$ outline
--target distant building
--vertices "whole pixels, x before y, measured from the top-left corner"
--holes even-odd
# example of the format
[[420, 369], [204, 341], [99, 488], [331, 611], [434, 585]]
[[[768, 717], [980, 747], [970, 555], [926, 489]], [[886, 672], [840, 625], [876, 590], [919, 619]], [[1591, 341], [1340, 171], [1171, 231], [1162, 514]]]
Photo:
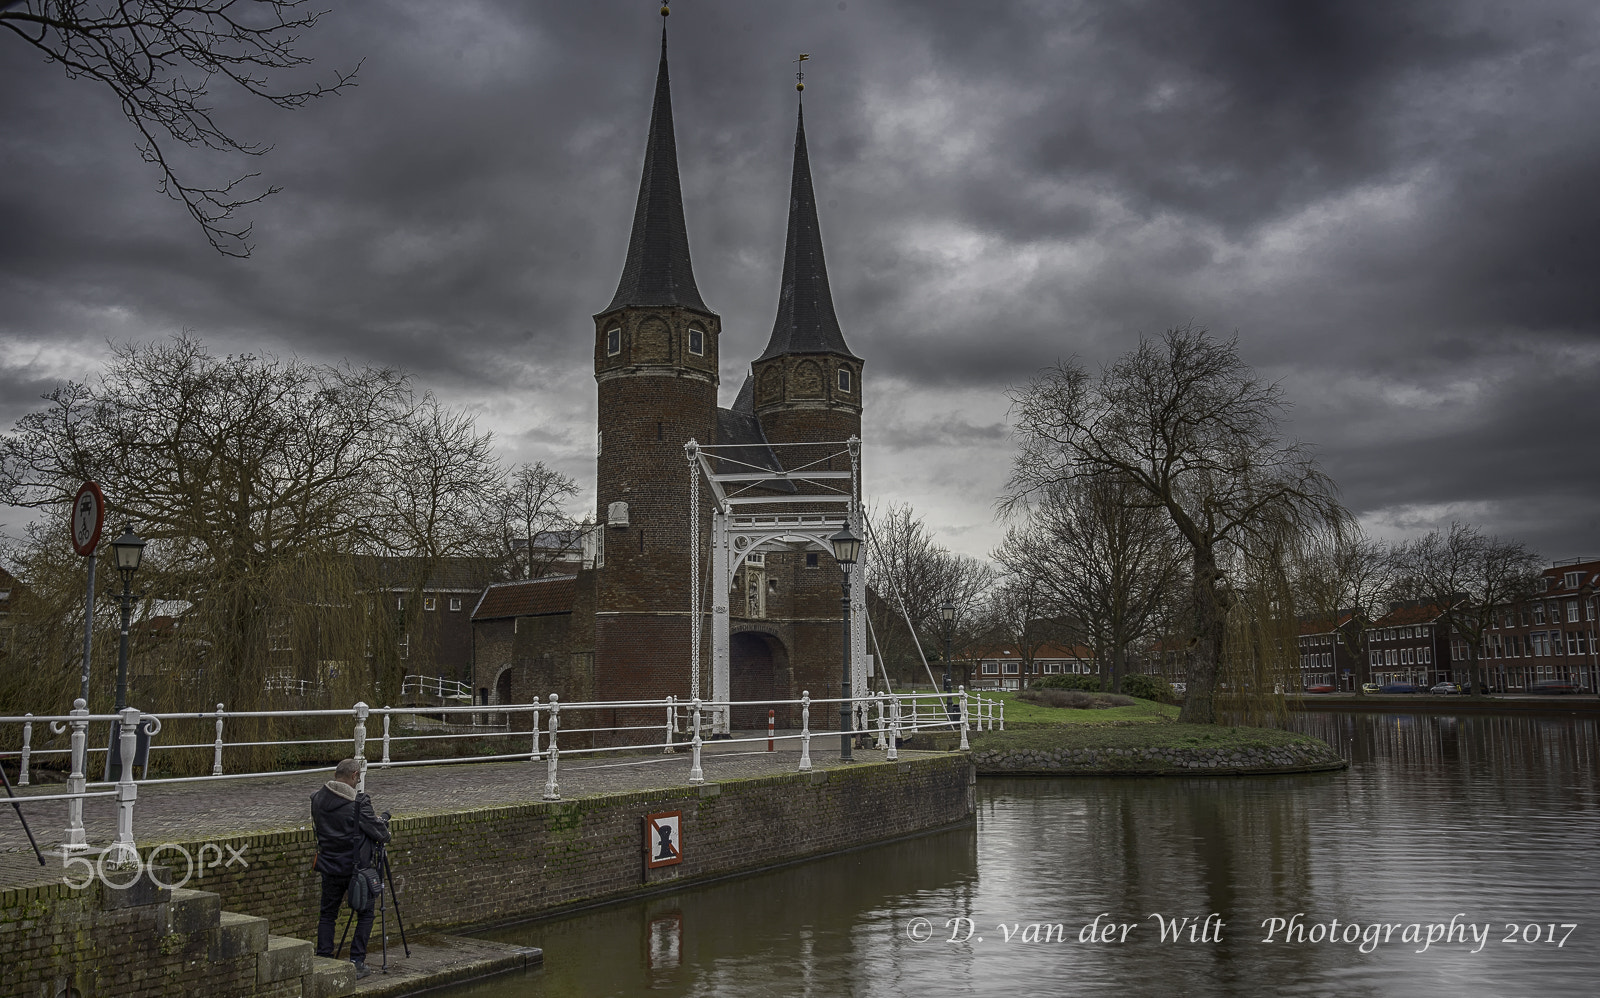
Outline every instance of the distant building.
[[1464, 673], [1457, 679], [1458, 664], [1452, 650], [1452, 631], [1444, 617], [1447, 607], [1413, 601], [1392, 603], [1389, 612], [1374, 622], [1367, 633], [1367, 659], [1372, 683], [1410, 683], [1428, 687], [1446, 681], [1465, 681]]
[[1315, 617], [1301, 621], [1298, 643], [1301, 674], [1301, 689], [1322, 685], [1332, 686], [1338, 692], [1353, 692], [1369, 680], [1370, 671], [1364, 656], [1350, 653], [1348, 635], [1360, 624], [1352, 612], [1342, 611], [1335, 617]]
[[[1481, 654], [1487, 668], [1491, 691], [1516, 692], [1539, 680], [1564, 680], [1578, 684], [1584, 691], [1600, 693], [1600, 649], [1596, 645], [1596, 602], [1600, 589], [1600, 560], [1569, 559], [1543, 570], [1540, 590], [1524, 600], [1496, 608], [1490, 629], [1484, 633]], [[1463, 671], [1461, 681], [1465, 682], [1466, 647], [1458, 637], [1456, 655]]]

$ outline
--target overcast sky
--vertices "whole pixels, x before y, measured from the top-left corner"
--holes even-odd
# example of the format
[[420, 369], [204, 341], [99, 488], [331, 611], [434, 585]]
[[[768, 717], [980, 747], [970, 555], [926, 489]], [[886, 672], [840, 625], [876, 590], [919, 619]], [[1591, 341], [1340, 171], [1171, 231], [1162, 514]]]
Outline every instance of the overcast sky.
[[[1411, 536], [1457, 517], [1527, 543], [1546, 557], [1600, 556], [1595, 419], [1600, 347], [1600, 4], [1572, 3], [1133, 3], [682, 0], [669, 19], [674, 110], [691, 250], [702, 296], [723, 317], [722, 398], [727, 405], [771, 331], [780, 274], [794, 123], [793, 59], [807, 52], [807, 134], [838, 317], [853, 351], [864, 358], [867, 487], [875, 500], [913, 503], [950, 548], [984, 557], [1001, 535], [992, 511], [1011, 461], [1006, 392], [1051, 362], [1076, 356], [1096, 365], [1173, 326], [1191, 322], [1237, 339], [1244, 359], [1286, 387], [1295, 435], [1312, 443], [1354, 512], [1383, 536]], [[593, 488], [595, 403], [591, 315], [611, 300], [626, 251], [657, 61], [658, 6], [638, 0], [340, 2], [301, 43], [315, 61], [293, 84], [361, 65], [358, 87], [290, 113], [217, 89], [218, 116], [236, 135], [273, 146], [266, 157], [185, 156], [191, 179], [222, 180], [256, 169], [283, 191], [251, 209], [255, 250], [247, 261], [218, 257], [179, 205], [161, 196], [112, 97], [0, 32], [0, 427], [8, 427], [59, 379], [93, 377], [114, 341], [194, 333], [218, 353], [246, 350], [399, 367], [494, 430], [505, 463], [545, 460]]]

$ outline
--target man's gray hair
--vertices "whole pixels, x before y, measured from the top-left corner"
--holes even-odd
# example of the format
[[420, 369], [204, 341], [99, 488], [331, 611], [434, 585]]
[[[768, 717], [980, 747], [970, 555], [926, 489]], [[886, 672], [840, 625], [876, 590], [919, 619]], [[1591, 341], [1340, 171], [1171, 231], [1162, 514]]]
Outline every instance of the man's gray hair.
[[358, 774], [361, 770], [361, 765], [354, 758], [347, 758], [338, 763], [335, 770], [335, 779], [347, 779]]

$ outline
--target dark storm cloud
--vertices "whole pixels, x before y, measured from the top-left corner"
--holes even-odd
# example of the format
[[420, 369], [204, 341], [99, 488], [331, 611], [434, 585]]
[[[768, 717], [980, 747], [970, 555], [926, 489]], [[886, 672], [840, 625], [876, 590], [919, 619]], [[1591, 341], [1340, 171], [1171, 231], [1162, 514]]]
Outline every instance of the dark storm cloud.
[[[691, 0], [669, 18], [674, 106], [691, 246], [701, 293], [723, 316], [724, 402], [771, 331], [781, 259], [794, 124], [793, 57], [809, 51], [806, 124], [830, 272], [844, 333], [883, 395], [866, 420], [893, 483], [977, 555], [994, 539], [989, 506], [1002, 478], [1003, 393], [1042, 365], [1075, 356], [1097, 365], [1161, 330], [1191, 321], [1239, 339], [1241, 353], [1291, 392], [1294, 433], [1315, 443], [1358, 514], [1388, 532], [1414, 531], [1458, 514], [1524, 537], [1552, 556], [1600, 546], [1600, 529], [1587, 508], [1597, 457], [1580, 415], [1596, 376], [1600, 137], [1596, 10], [1589, 3], [973, 3], [891, 0], [787, 5]], [[290, 114], [218, 90], [218, 113], [237, 134], [273, 147], [266, 157], [183, 156], [192, 175], [224, 180], [256, 169], [284, 191], [250, 210], [257, 250], [248, 262], [218, 259], [177, 206], [161, 197], [110, 97], [0, 39], [0, 164], [0, 419], [8, 425], [52, 379], [91, 372], [107, 341], [192, 330], [214, 346], [401, 366], [496, 427], [507, 461], [548, 459], [586, 480], [592, 473], [591, 313], [608, 301], [620, 271], [638, 181], [660, 26], [650, 5], [484, 2], [338, 4], [304, 42], [317, 80], [363, 61], [357, 88]]]

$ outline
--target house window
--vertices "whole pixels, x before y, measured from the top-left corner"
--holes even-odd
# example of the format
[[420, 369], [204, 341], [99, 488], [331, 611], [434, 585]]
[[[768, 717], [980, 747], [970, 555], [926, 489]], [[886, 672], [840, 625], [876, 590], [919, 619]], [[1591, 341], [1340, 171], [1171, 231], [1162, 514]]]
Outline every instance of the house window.
[[689, 352], [694, 355], [704, 355], [704, 332], [698, 328], [690, 327], [688, 334], [688, 338]]
[[1062, 671], [1062, 667], [1060, 663], [1046, 663], [1044, 669], [1046, 674], [1060, 674]]
[[1579, 588], [1581, 581], [1581, 572], [1567, 572], [1564, 577], [1564, 581], [1566, 588], [1573, 589]]
[[1019, 673], [1019, 667], [1017, 663], [1008, 663], [1004, 663], [1004, 673], [1007, 675], [1015, 675]]
[[1532, 606], [1533, 620], [1533, 624], [1544, 624], [1544, 605], [1541, 603], [1537, 603]]
[[809, 552], [806, 554], [805, 567], [809, 569], [815, 569], [819, 567], [819, 557], [817, 552]]
[[437, 608], [437, 599], [433, 597], [425, 597], [423, 601], [423, 607], [425, 611], [435, 611]]
[[620, 327], [613, 327], [607, 331], [606, 347], [608, 356], [616, 356], [620, 354], [621, 350], [621, 331]]
[[1578, 601], [1574, 600], [1569, 600], [1566, 604], [1566, 618], [1567, 622], [1579, 622], [1579, 610]]
[[459, 598], [450, 598], [449, 603], [449, 610], [454, 612], [462, 610], [462, 600]]
[[852, 392], [852, 371], [847, 367], [841, 367], [838, 371], [838, 387], [840, 392], [848, 394]]
[[999, 671], [998, 664], [991, 662], [986, 662], [982, 664], [982, 673], [985, 675], [997, 675]]

